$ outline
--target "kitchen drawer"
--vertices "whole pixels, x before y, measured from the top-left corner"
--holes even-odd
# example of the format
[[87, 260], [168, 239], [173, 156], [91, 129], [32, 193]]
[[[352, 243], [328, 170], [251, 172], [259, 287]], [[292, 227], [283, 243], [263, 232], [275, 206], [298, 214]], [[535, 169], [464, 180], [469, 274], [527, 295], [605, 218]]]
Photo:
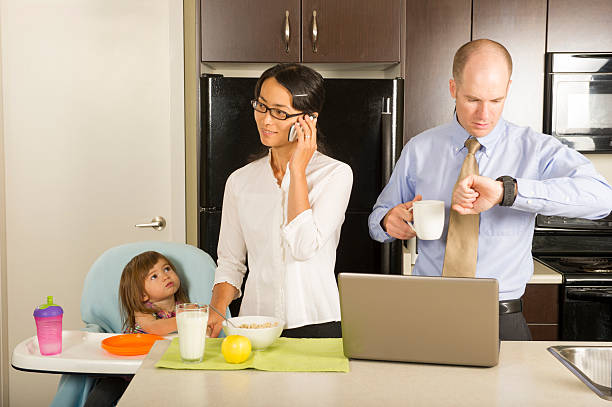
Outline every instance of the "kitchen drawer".
[[559, 336], [559, 325], [557, 324], [544, 325], [532, 324], [527, 324], [532, 336], [532, 340], [549, 341], [554, 340], [558, 340]]

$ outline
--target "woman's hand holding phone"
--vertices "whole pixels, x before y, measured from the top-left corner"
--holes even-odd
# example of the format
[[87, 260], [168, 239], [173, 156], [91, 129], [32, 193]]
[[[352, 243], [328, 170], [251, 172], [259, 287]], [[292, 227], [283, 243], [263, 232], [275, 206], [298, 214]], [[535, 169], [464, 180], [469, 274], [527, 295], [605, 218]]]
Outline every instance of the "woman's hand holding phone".
[[[290, 169], [291, 173], [304, 173], [307, 165], [317, 148], [316, 135], [316, 116], [312, 116], [304, 115], [305, 116], [300, 116], [292, 128], [296, 137], [296, 147], [290, 160]], [[291, 139], [291, 130], [289, 138]]]
[[[299, 126], [297, 120], [290, 128], [288, 135], [288, 141], [290, 142], [294, 142], [297, 138], [297, 127]], [[315, 118], [315, 116], [309, 115], [308, 117], [312, 120], [316, 119]]]

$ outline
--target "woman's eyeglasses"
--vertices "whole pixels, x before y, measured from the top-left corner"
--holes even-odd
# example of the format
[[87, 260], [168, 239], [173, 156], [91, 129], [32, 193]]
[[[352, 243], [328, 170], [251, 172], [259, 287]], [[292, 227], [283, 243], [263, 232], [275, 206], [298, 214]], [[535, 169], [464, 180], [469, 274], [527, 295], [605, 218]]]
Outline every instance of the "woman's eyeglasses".
[[265, 113], [269, 110], [272, 117], [279, 120], [285, 120], [289, 118], [305, 114], [303, 113], [290, 114], [282, 110], [275, 108], [271, 108], [264, 104], [256, 100], [251, 100], [251, 103], [254, 110], [261, 113]]

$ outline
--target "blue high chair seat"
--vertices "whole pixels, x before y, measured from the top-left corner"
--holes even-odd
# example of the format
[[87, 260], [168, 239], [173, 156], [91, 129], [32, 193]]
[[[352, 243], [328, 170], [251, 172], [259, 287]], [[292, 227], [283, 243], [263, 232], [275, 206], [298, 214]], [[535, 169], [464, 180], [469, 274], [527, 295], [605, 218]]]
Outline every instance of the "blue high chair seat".
[[[109, 249], [98, 258], [91, 267], [85, 279], [81, 302], [81, 317], [86, 326], [83, 330], [91, 332], [122, 333], [122, 321], [120, 312], [118, 295], [120, 278], [125, 265], [135, 256], [146, 251], [156, 251], [167, 257], [176, 267], [182, 286], [186, 288], [190, 301], [208, 304], [211, 299], [216, 264], [207, 253], [195, 247], [186, 244], [170, 242], [146, 241], [126, 244]], [[85, 375], [63, 374], [51, 407], [83, 407], [95, 378]]]

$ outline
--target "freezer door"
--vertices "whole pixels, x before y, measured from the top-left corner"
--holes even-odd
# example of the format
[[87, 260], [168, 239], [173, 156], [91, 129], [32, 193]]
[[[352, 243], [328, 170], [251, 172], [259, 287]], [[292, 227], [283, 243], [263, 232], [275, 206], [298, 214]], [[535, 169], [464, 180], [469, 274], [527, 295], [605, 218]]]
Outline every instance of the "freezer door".
[[370, 211], [383, 186], [382, 177], [384, 164], [383, 157], [382, 115], [386, 99], [393, 98], [395, 81], [383, 79], [327, 79], [325, 82], [326, 98], [324, 107], [317, 124], [321, 134], [317, 136], [326, 148], [328, 155], [350, 165], [353, 171], [353, 189], [349, 205], [350, 210]]
[[351, 272], [401, 274], [402, 260], [401, 242], [381, 244], [372, 240], [368, 233], [367, 219], [378, 196], [385, 185], [403, 146], [403, 132], [402, 128], [403, 112], [403, 81], [399, 79], [325, 79], [326, 100], [317, 125], [327, 154], [350, 165], [353, 172], [353, 187], [337, 253], [336, 272]]
[[255, 85], [257, 80], [253, 78], [227, 78], [220, 76], [202, 76], [201, 81], [201, 113], [202, 123], [200, 149], [200, 167], [199, 171], [200, 189], [200, 207], [221, 209], [225, 183], [228, 177], [232, 172], [248, 163], [255, 153], [268, 151], [260, 142], [250, 102], [253, 98]]

